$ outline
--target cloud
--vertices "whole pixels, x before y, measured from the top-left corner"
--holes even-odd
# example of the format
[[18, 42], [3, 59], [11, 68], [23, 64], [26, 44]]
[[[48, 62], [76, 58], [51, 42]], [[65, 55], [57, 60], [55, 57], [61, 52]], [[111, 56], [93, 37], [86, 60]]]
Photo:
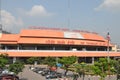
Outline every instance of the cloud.
[[18, 18], [18, 19], [14, 17], [11, 13], [5, 10], [1, 10], [1, 22], [3, 26], [4, 29], [10, 30], [15, 27], [22, 26], [23, 26], [24, 23], [23, 22], [21, 18]]
[[34, 5], [30, 11], [26, 11], [26, 14], [30, 16], [34, 16], [35, 18], [35, 16], [39, 17], [43, 17], [50, 16], [53, 14], [48, 12], [47, 12], [45, 8], [41, 5]]
[[104, 10], [102, 9], [113, 11], [120, 11], [120, 0], [103, 0], [103, 3], [101, 4], [96, 8], [94, 9], [98, 11], [100, 10]]

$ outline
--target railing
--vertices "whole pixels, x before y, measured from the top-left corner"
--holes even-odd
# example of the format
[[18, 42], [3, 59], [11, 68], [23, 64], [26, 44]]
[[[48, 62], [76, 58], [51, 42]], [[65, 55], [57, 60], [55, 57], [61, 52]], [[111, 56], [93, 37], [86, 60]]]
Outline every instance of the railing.
[[[91, 53], [90, 52], [95, 53], [98, 52], [96, 53], [106, 52], [107, 54], [108, 51], [88, 51], [75, 50], [0, 50], [0, 52], [87, 52]], [[108, 52], [116, 52], [114, 51], [110, 51]], [[119, 51], [119, 53], [120, 53], [120, 52]]]

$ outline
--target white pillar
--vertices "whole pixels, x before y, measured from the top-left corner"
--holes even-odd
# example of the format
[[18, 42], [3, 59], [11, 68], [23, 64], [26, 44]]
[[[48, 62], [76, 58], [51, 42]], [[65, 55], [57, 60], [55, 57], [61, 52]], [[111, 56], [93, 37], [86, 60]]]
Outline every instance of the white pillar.
[[86, 47], [85, 47], [81, 49], [83, 50], [81, 51], [86, 51]]
[[98, 51], [98, 48], [96, 48], [96, 51]]
[[13, 57], [13, 63], [17, 62], [16, 61], [16, 57]]
[[8, 50], [7, 46], [5, 46], [5, 50]]
[[19, 50], [19, 44], [17, 47], [17, 50]]
[[92, 64], [94, 64], [94, 57], [92, 57]]
[[55, 50], [55, 47], [53, 47], [53, 50]]
[[37, 50], [37, 46], [35, 46], [35, 50]]
[[2, 45], [0, 43], [0, 49], [2, 49]]

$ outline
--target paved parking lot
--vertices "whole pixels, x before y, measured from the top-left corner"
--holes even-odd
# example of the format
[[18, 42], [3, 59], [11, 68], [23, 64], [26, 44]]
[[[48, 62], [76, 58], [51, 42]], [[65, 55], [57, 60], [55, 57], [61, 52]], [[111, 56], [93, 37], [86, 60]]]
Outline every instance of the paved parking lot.
[[[18, 74], [20, 75], [17, 75], [21, 78], [19, 79], [23, 78], [25, 80], [46, 80], [44, 76], [40, 76], [42, 75], [36, 73], [29, 69], [29, 66], [25, 66], [24, 70], [22, 70], [24, 71]], [[89, 76], [85, 76], [84, 80], [99, 80], [99, 77], [95, 76], [91, 76], [87, 75]], [[109, 76], [104, 80], [116, 80], [116, 76]], [[60, 79], [63, 80], [74, 80], [71, 78], [67, 79]], [[63, 70], [59, 69], [57, 70], [60, 72], [65, 72]], [[83, 78], [81, 77], [77, 80], [83, 80]], [[43, 66], [41, 67], [45, 67], [47, 66]], [[68, 73], [73, 74], [71, 72]], [[56, 78], [55, 80], [57, 80]]]
[[23, 78], [27, 80], [46, 80], [45, 77], [41, 76], [41, 75], [34, 72], [29, 69], [29, 66], [25, 66], [24, 70], [22, 71], [24, 72], [19, 73], [19, 77], [20, 79]]

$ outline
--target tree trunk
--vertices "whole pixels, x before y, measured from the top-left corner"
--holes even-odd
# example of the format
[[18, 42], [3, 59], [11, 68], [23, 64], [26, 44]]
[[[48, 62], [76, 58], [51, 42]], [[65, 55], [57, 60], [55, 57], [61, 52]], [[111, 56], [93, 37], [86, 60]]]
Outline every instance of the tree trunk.
[[64, 74], [64, 76], [66, 76], [68, 71], [67, 68]]

